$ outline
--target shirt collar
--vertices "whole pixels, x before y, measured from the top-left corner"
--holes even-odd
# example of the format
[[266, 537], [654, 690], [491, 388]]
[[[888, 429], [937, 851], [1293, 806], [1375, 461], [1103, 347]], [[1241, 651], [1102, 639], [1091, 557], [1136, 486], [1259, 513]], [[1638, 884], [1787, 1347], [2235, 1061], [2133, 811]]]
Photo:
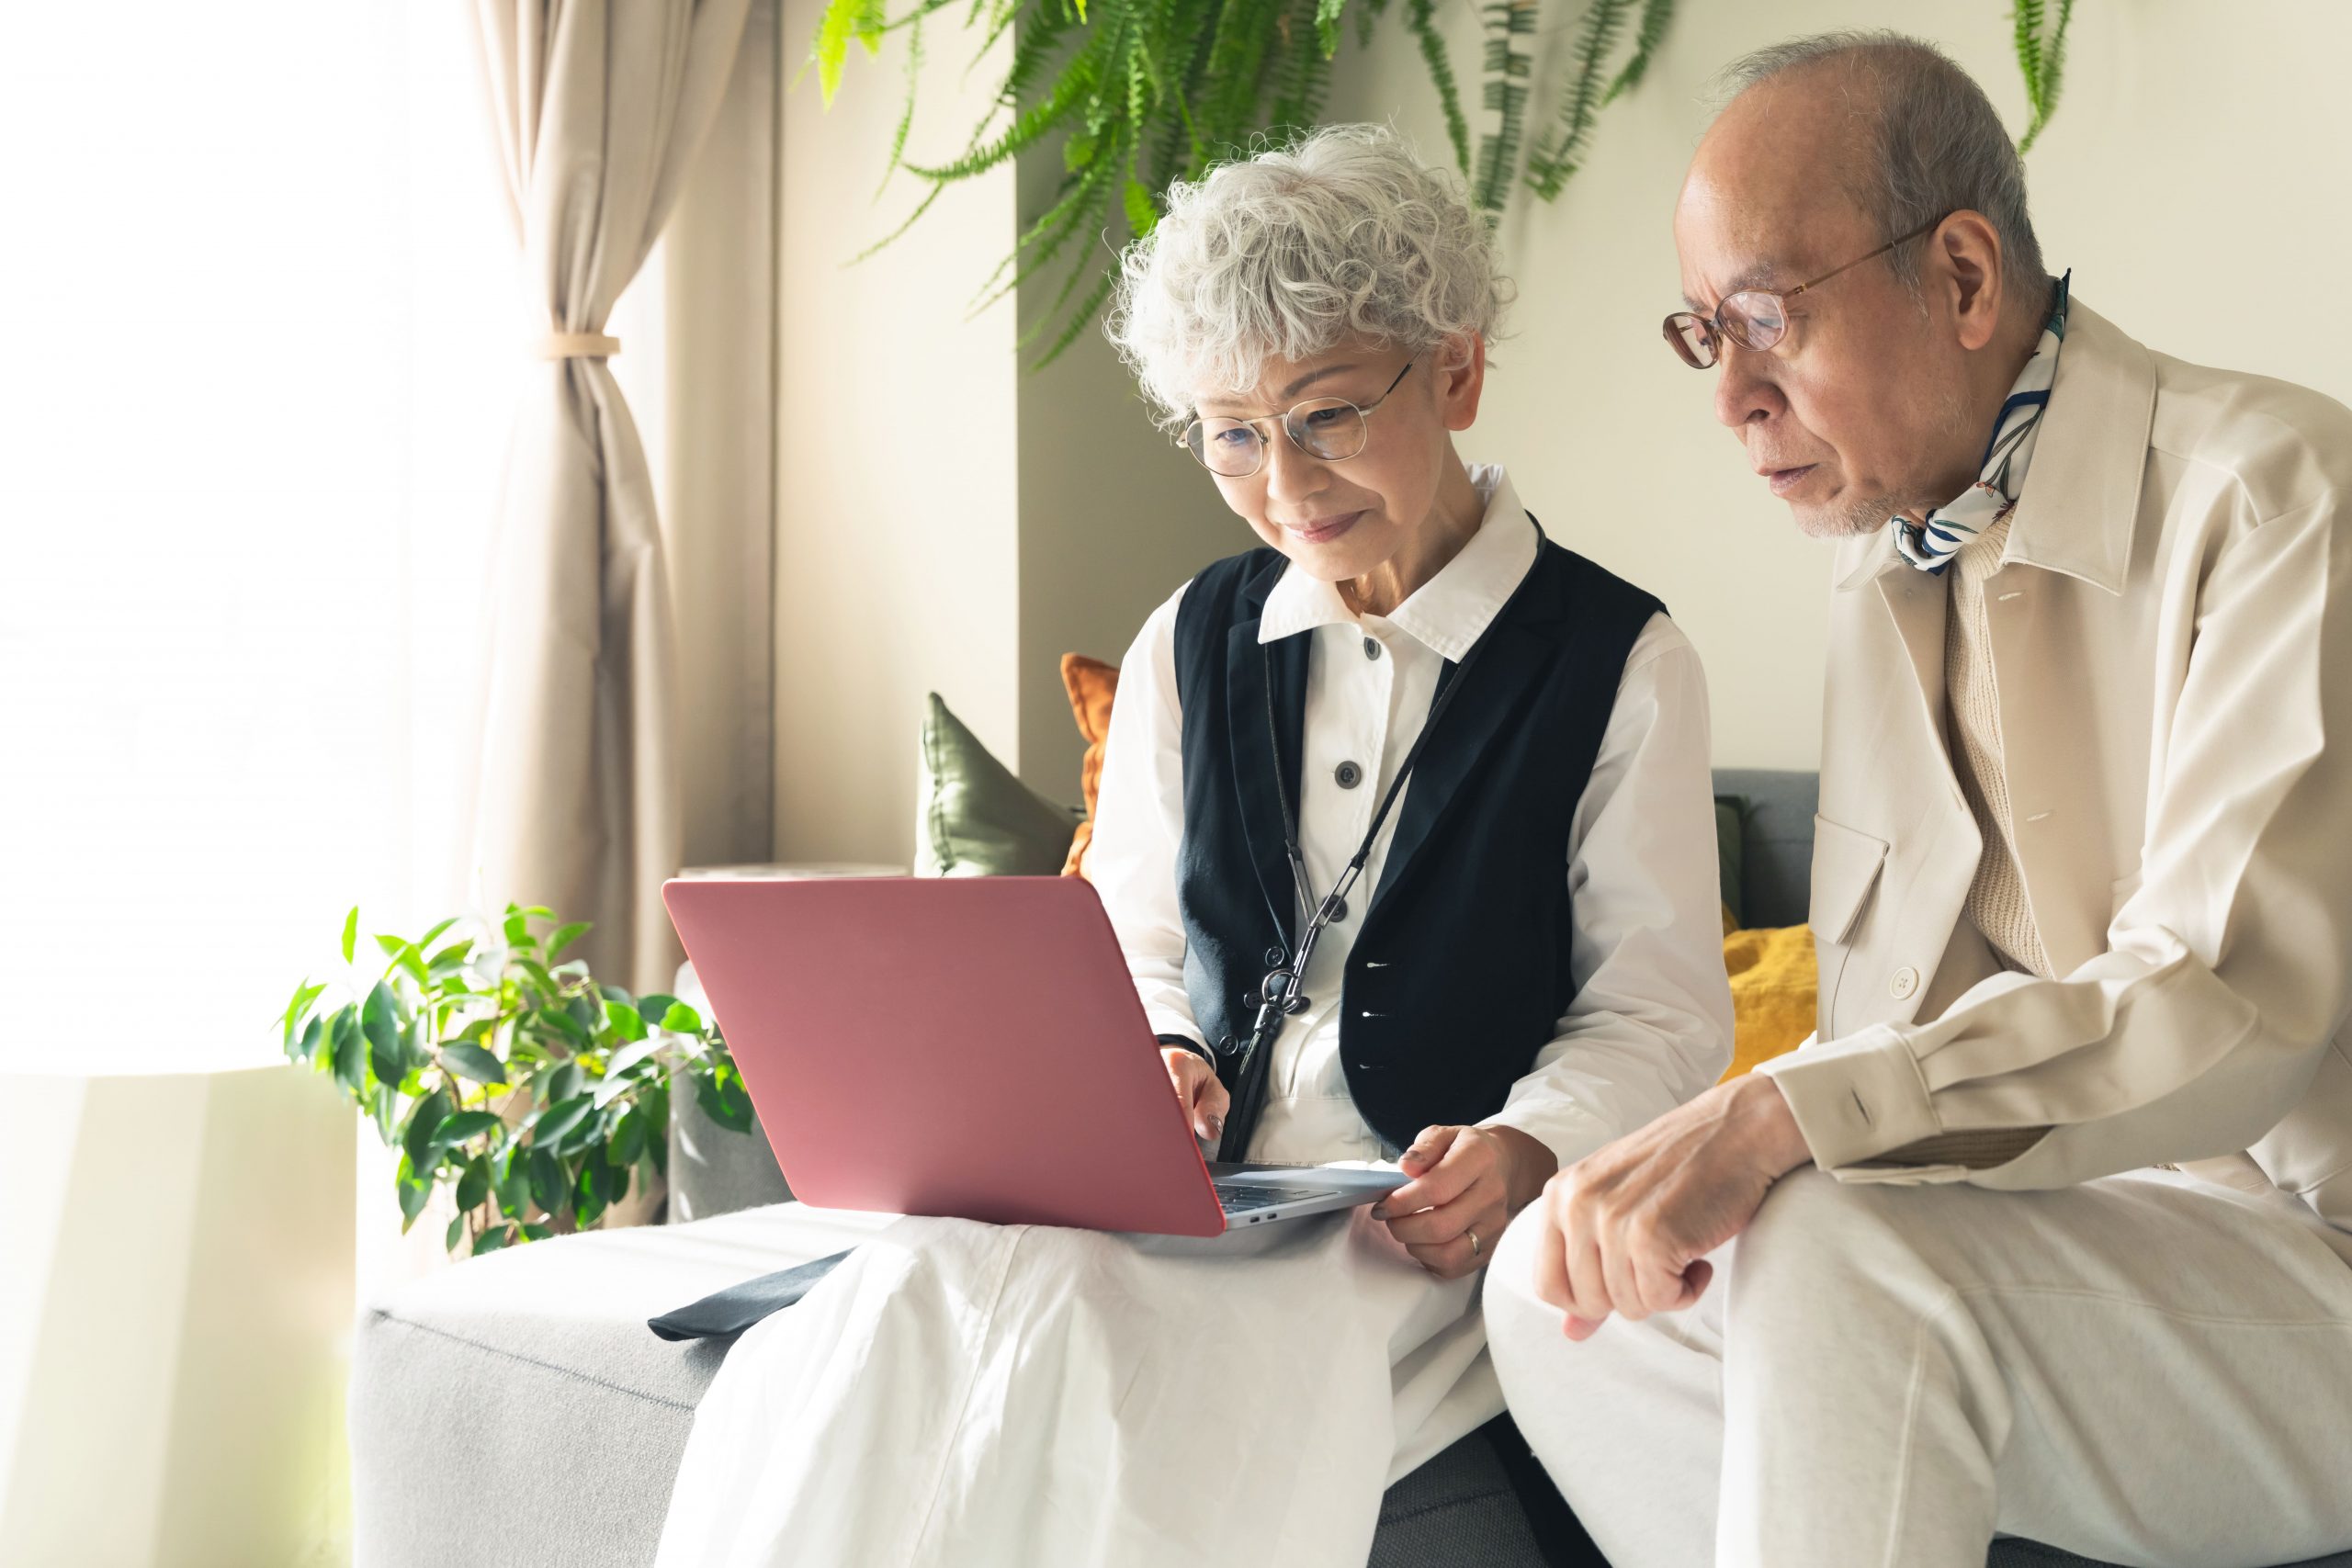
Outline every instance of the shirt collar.
[[[1449, 562], [1385, 618], [1448, 660], [1459, 661], [1487, 628], [1533, 563], [1538, 548], [1537, 534], [1500, 465], [1472, 465], [1468, 475], [1486, 504], [1479, 528]], [[1269, 592], [1260, 622], [1259, 639], [1263, 644], [1330, 624], [1358, 628], [1363, 623], [1348, 609], [1336, 586], [1312, 577], [1291, 563]]]

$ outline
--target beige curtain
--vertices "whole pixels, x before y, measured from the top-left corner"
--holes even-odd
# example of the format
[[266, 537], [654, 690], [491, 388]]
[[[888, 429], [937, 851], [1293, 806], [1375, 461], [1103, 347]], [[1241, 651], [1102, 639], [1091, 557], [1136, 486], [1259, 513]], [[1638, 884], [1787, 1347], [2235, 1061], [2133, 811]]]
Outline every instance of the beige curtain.
[[486, 899], [550, 905], [562, 918], [595, 923], [578, 951], [601, 976], [641, 990], [668, 988], [678, 956], [658, 887], [678, 867], [682, 838], [677, 672], [656, 500], [638, 434], [604, 355], [615, 347], [602, 333], [613, 305], [650, 250], [725, 93], [750, 0], [477, 0], [479, 35], [492, 113], [535, 309], [543, 300], [546, 368], [528, 382], [514, 429], [498, 526], [474, 827], [474, 857]]

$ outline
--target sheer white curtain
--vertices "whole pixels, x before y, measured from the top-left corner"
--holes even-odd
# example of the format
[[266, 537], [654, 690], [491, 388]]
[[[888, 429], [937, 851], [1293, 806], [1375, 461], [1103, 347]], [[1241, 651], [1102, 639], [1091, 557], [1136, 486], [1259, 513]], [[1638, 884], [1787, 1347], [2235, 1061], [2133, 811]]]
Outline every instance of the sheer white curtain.
[[0, 183], [10, 210], [0, 273], [9, 327], [0, 344], [0, 995], [14, 999], [5, 1049], [14, 1054], [112, 1052], [187, 1066], [275, 1054], [268, 1023], [297, 979], [329, 957], [344, 908], [361, 901], [370, 930], [413, 929], [458, 908], [457, 856], [491, 507], [519, 376], [513, 240], [486, 136], [468, 15], [458, 6], [249, 0], [220, 7], [133, 0], [124, 5], [0, 6]]

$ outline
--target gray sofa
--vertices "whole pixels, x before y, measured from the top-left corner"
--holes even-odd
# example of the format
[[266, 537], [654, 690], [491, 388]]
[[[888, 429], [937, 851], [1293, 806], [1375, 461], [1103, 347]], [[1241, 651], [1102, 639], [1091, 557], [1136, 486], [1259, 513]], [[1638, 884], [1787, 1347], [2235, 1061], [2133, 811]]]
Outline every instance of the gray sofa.
[[[696, 1128], [682, 1122], [673, 1203], [691, 1223], [561, 1238], [471, 1260], [367, 1305], [357, 1325], [349, 1401], [356, 1553], [358, 1568], [637, 1568], [650, 1562], [694, 1409], [726, 1353], [723, 1343], [663, 1343], [644, 1328], [646, 1318], [721, 1287], [813, 1257], [783, 1242], [772, 1204], [787, 1196], [771, 1161], [695, 1159]], [[1473, 1435], [1396, 1483], [1385, 1497], [1370, 1568], [1544, 1568], [1544, 1558], [1494, 1440]], [[1717, 789], [1747, 800], [1741, 895], [1747, 925], [1788, 925], [1804, 919], [1816, 788], [1810, 774], [1724, 771]], [[2086, 1564], [2086, 1560], [2030, 1542], [2000, 1540], [1990, 1552], [1993, 1568]], [[2308, 1568], [2352, 1568], [2351, 1553]]]

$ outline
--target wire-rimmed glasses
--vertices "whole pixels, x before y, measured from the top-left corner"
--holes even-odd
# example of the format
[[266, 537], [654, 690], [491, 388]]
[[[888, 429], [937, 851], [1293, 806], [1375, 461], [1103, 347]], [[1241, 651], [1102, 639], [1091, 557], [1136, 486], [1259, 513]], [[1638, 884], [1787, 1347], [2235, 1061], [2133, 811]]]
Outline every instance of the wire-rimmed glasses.
[[1664, 318], [1663, 335], [1687, 366], [1703, 370], [1718, 362], [1720, 340], [1726, 338], [1742, 347], [1756, 352], [1768, 351], [1782, 340], [1789, 327], [1788, 301], [1849, 270], [1933, 231], [1951, 214], [1947, 213], [1826, 274], [1785, 291], [1758, 288], [1738, 290], [1723, 298], [1712, 318], [1693, 311], [1677, 311]]
[[[1340, 461], [1360, 454], [1368, 440], [1367, 418], [1387, 399], [1416, 362], [1408, 361], [1380, 396], [1363, 407], [1334, 396], [1302, 400], [1279, 418], [1284, 433], [1300, 450], [1322, 461]], [[1248, 419], [1219, 416], [1195, 419], [1184, 427], [1179, 442], [1203, 468], [1222, 478], [1243, 478], [1255, 474], [1263, 465], [1274, 416]]]

